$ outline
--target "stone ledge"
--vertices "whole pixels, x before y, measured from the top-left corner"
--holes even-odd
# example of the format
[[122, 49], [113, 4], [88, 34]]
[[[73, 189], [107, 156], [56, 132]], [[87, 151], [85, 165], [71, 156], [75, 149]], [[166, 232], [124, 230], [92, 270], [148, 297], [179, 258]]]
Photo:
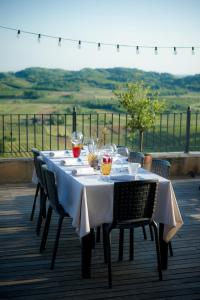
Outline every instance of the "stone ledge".
[[160, 153], [151, 153], [153, 157], [153, 158], [157, 158], [164, 159], [168, 160], [171, 164], [170, 174], [172, 178], [177, 177], [192, 177], [199, 176], [200, 174], [200, 152], [191, 152], [187, 153], [179, 152], [164, 152]]
[[0, 184], [11, 183], [30, 183], [32, 178], [33, 168], [33, 159], [31, 158], [11, 158], [9, 159], [0, 159]]

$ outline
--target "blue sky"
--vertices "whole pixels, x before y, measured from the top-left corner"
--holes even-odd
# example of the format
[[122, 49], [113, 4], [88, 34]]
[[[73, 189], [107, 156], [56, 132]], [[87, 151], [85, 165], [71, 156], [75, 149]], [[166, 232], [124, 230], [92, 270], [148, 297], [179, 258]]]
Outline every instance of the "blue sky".
[[79, 0], [0, 0], [0, 25], [37, 33], [41, 33], [79, 40], [117, 44], [157, 46], [159, 54], [155, 55], [153, 49], [141, 48], [138, 56], [134, 48], [128, 47], [120, 47], [120, 52], [118, 53], [115, 46], [102, 46], [99, 52], [96, 45], [82, 43], [81, 50], [77, 48], [77, 43], [63, 42], [59, 48], [57, 40], [42, 37], [39, 44], [36, 36], [22, 34], [18, 40], [15, 32], [0, 28], [1, 45], [0, 50], [0, 71], [14, 71], [23, 69], [27, 67], [35, 67], [60, 68], [68, 70], [77, 70], [87, 67], [95, 68], [122, 67], [137, 68], [148, 71], [167, 72], [174, 74], [195, 74], [200, 73], [200, 48], [195, 50], [195, 55], [191, 55], [191, 49], [178, 49], [178, 55], [173, 55], [173, 49], [158, 49], [163, 46], [200, 47], [199, 31], [200, 25], [200, 0], [194, 0]]

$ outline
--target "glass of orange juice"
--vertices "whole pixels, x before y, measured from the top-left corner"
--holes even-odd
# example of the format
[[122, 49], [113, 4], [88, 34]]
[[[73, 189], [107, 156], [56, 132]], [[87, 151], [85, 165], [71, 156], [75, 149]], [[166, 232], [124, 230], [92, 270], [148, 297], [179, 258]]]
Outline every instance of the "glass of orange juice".
[[102, 158], [101, 159], [100, 166], [100, 170], [103, 177], [104, 178], [108, 178], [110, 174], [112, 166], [112, 159], [111, 155], [107, 154], [103, 154]]

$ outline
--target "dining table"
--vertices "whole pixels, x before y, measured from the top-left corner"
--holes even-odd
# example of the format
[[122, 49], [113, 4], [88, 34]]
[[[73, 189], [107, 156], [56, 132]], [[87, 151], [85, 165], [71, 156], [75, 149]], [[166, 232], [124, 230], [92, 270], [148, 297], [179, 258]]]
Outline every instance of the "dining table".
[[113, 196], [114, 182], [119, 181], [144, 180], [156, 180], [158, 183], [157, 200], [153, 218], [159, 225], [159, 237], [162, 269], [167, 269], [168, 263], [168, 244], [182, 226], [183, 222], [171, 181], [142, 168], [139, 168], [137, 174], [129, 174], [127, 166], [128, 162], [122, 157], [113, 158], [112, 170], [110, 176], [102, 176], [99, 170], [95, 170], [89, 166], [87, 159], [87, 150], [82, 150], [79, 158], [74, 158], [71, 150], [64, 150], [62, 151], [41, 151], [40, 153], [49, 169], [55, 173], [59, 202], [70, 216], [72, 220], [72, 225], [75, 229], [80, 239], [81, 245], [81, 270], [83, 279], [91, 277], [91, 263], [92, 249], [94, 241], [94, 229], [105, 223], [111, 223], [113, 216]]

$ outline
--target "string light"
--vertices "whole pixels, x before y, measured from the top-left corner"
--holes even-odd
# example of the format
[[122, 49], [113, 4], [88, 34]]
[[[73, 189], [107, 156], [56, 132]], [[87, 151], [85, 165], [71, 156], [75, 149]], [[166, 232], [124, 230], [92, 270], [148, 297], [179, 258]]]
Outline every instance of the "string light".
[[41, 34], [39, 32], [38, 37], [38, 43], [40, 43], [41, 39]]
[[97, 49], [100, 50], [102, 46], [115, 46], [118, 53], [120, 51], [120, 47], [132, 48], [136, 48], [136, 52], [137, 56], [140, 52], [140, 49], [147, 49], [147, 48], [151, 49], [153, 48], [156, 56], [158, 53], [158, 48], [161, 49], [172, 49], [175, 56], [176, 54], [177, 56], [177, 48], [182, 49], [190, 49], [192, 55], [195, 55], [196, 49], [200, 49], [200, 46], [180, 46], [176, 47], [168, 46], [156, 46], [154, 47], [147, 45], [131, 45], [117, 44], [117, 45], [113, 43], [98, 43], [94, 41], [90, 41], [84, 40], [83, 41], [74, 39], [56, 36], [49, 35], [41, 33], [31, 32], [14, 28], [4, 26], [0, 25], [0, 28], [8, 30], [15, 31], [17, 34], [18, 39], [20, 37], [22, 33], [37, 36], [38, 40], [39, 43], [41, 39], [41, 37], [45, 38], [49, 38], [56, 39], [58, 42], [58, 46], [61, 46], [61, 40], [70, 42], [75, 43], [73, 42], [78, 43], [78, 48], [81, 49], [83, 43], [84, 44], [90, 44], [97, 45]]
[[59, 37], [58, 42], [58, 46], [61, 46], [61, 39], [62, 41], [61, 37]]
[[78, 49], [81, 49], [81, 40], [79, 40], [78, 43]]
[[195, 55], [195, 49], [196, 48], [192, 47], [192, 55]]
[[19, 30], [17, 30], [17, 38], [20, 38], [21, 31]]
[[177, 49], [178, 48], [174, 47], [174, 55], [177, 55]]

